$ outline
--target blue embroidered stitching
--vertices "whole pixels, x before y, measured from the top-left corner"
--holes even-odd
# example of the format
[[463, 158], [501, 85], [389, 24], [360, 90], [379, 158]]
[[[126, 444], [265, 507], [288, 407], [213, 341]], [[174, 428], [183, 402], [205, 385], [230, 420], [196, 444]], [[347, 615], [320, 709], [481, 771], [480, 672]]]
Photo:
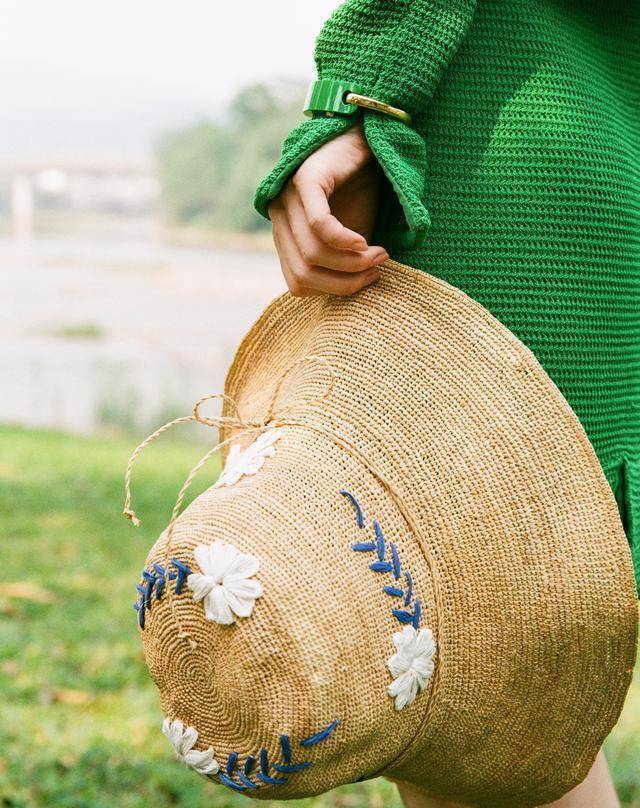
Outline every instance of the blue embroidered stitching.
[[300, 742], [300, 746], [305, 747], [313, 746], [325, 740], [336, 728], [339, 725], [340, 721], [336, 720], [322, 730], [315, 734], [304, 739]]
[[152, 604], [152, 596], [155, 590], [155, 600], [160, 600], [167, 584], [167, 580], [175, 582], [174, 591], [178, 596], [182, 593], [185, 581], [191, 570], [188, 565], [173, 557], [171, 563], [175, 570], [168, 573], [159, 563], [153, 563], [153, 572], [143, 569], [141, 575], [143, 582], [135, 585], [140, 597], [139, 601], [134, 602], [133, 607], [137, 612], [139, 626], [143, 631], [145, 626], [145, 615], [147, 610], [151, 612]]
[[[394, 580], [398, 583], [403, 573], [407, 583], [406, 590], [397, 585], [385, 585], [382, 590], [388, 595], [395, 598], [404, 597], [404, 609], [392, 608], [392, 614], [402, 625], [411, 625], [418, 631], [422, 610], [420, 600], [413, 597], [413, 580], [409, 570], [403, 571], [398, 551], [394, 542], [387, 542], [379, 522], [374, 519], [373, 524], [375, 536], [375, 541], [358, 542], [352, 544], [352, 550], [359, 553], [368, 552], [377, 554], [377, 560], [369, 564], [369, 569], [377, 573], [393, 573]], [[355, 509], [359, 529], [365, 529], [365, 521], [362, 508], [354, 495], [343, 488], [339, 493], [346, 497]], [[387, 561], [387, 545], [392, 559]], [[408, 609], [413, 599], [413, 611]]]
[[[238, 766], [238, 752], [230, 752], [223, 772], [219, 771], [216, 775], [208, 775], [209, 779], [216, 780], [223, 785], [240, 792], [250, 789], [256, 790], [261, 786], [249, 777], [253, 773], [254, 778], [267, 785], [284, 785], [289, 778], [285, 776], [274, 776], [269, 772], [273, 771], [280, 775], [287, 775], [308, 769], [313, 765], [312, 761], [293, 762], [293, 753], [291, 741], [288, 735], [284, 734], [279, 737], [282, 751], [282, 762], [269, 762], [267, 749], [263, 747], [259, 754], [259, 770], [253, 771], [256, 760], [255, 756], [248, 755], [242, 767]], [[299, 744], [301, 748], [313, 747], [329, 738], [340, 723], [339, 719], [335, 720], [325, 728], [316, 733], [301, 740]], [[240, 782], [233, 779], [235, 776]]]
[[363, 513], [361, 507], [355, 497], [351, 493], [346, 490], [341, 490], [340, 493], [348, 498], [356, 511], [357, 519], [359, 528], [364, 528], [364, 518]]

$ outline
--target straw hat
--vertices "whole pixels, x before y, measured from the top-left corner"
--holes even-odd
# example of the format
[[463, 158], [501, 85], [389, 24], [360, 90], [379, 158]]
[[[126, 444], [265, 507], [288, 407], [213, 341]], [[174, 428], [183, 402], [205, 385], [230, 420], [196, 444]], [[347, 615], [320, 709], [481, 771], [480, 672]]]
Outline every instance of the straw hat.
[[244, 339], [227, 377], [224, 417], [204, 416], [200, 404], [192, 418], [221, 427], [228, 453], [222, 477], [169, 526], [148, 555], [136, 605], [145, 655], [166, 715], [164, 730], [179, 758], [202, 775], [253, 798], [286, 799], [312, 795], [342, 784], [382, 775], [410, 782], [444, 797], [479, 806], [533, 806], [556, 799], [583, 779], [622, 708], [635, 657], [637, 606], [630, 554], [610, 488], [578, 419], [528, 349], [484, 308], [445, 282], [389, 261], [376, 285], [351, 298], [282, 296], [271, 304]]

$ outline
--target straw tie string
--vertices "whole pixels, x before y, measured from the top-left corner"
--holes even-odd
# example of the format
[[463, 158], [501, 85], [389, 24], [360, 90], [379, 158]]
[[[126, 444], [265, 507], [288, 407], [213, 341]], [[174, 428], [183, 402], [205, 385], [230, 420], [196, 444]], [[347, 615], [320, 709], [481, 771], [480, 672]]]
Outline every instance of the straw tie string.
[[[206, 426], [220, 429], [225, 428], [237, 430], [233, 436], [218, 443], [208, 451], [191, 472], [182, 488], [173, 512], [176, 517], [185, 494], [194, 478], [205, 463], [218, 451], [232, 441], [263, 430], [274, 425], [291, 414], [294, 409], [299, 409], [301, 405], [319, 403], [327, 398], [333, 386], [334, 380], [334, 372], [329, 362], [321, 357], [309, 356], [300, 359], [292, 364], [281, 376], [274, 387], [265, 415], [258, 420], [248, 419], [241, 416], [237, 402], [230, 396], [224, 393], [207, 394], [196, 401], [192, 415], [182, 416], [167, 423], [156, 430], [137, 446], [128, 461], [125, 476], [125, 498], [123, 514], [137, 528], [141, 522], [131, 505], [131, 480], [134, 463], [147, 446], [172, 427], [181, 423], [196, 422]], [[292, 405], [285, 404], [275, 407], [283, 385], [297, 367], [312, 362], [321, 364], [329, 373], [329, 379], [320, 396], [304, 398]], [[203, 415], [200, 409], [205, 403], [217, 399], [227, 402], [234, 411], [234, 415]]]
[[[275, 385], [265, 414], [259, 421], [242, 417], [236, 401], [224, 393], [205, 395], [195, 403], [193, 414], [176, 419], [159, 428], [135, 449], [128, 463], [125, 478], [125, 493], [124, 516], [137, 526], [140, 522], [131, 506], [131, 475], [133, 464], [141, 452], [160, 435], [175, 424], [194, 421], [209, 427], [225, 427], [237, 430], [233, 435], [219, 442], [209, 450], [192, 469], [180, 490], [166, 530], [164, 562], [166, 568], [170, 559], [174, 528], [185, 496], [195, 477], [216, 452], [233, 441], [275, 426], [290, 426], [301, 427], [324, 437], [358, 460], [373, 476], [388, 493], [404, 520], [410, 532], [418, 541], [422, 549], [432, 580], [436, 621], [436, 639], [440, 636], [443, 611], [439, 575], [427, 541], [404, 501], [398, 486], [381, 471], [364, 452], [345, 436], [337, 433], [323, 423], [315, 423], [299, 417], [305, 405], [322, 402], [330, 395], [335, 379], [335, 373], [328, 361], [320, 357], [308, 356], [296, 361], [284, 372]], [[276, 406], [283, 384], [298, 366], [310, 362], [320, 363], [328, 370], [329, 379], [320, 396], [299, 398], [294, 404]], [[205, 402], [218, 398], [228, 402], [235, 415], [205, 416], [199, 410]], [[176, 611], [173, 588], [169, 587], [167, 591], [168, 605], [179, 632], [178, 636], [187, 641], [192, 649], [196, 650], [197, 644], [183, 628]]]
[[[265, 415], [258, 420], [247, 419], [241, 416], [237, 402], [225, 393], [216, 393], [203, 396], [195, 403], [192, 415], [179, 417], [165, 424], [150, 435], [136, 447], [128, 461], [125, 476], [125, 497], [123, 514], [136, 528], [142, 523], [132, 507], [131, 482], [133, 465], [144, 449], [170, 428], [181, 423], [196, 422], [208, 427], [219, 428], [228, 428], [236, 430], [233, 435], [216, 443], [198, 462], [189, 473], [179, 492], [166, 529], [165, 542], [164, 565], [166, 569], [170, 560], [174, 528], [185, 497], [194, 479], [205, 465], [218, 451], [231, 442], [249, 435], [259, 433], [278, 424], [290, 422], [291, 413], [302, 405], [318, 403], [326, 399], [333, 387], [334, 373], [330, 364], [322, 357], [308, 356], [300, 359], [292, 364], [282, 375], [274, 386]], [[285, 404], [276, 406], [284, 383], [296, 368], [306, 363], [319, 363], [329, 371], [329, 378], [320, 396], [303, 398], [291, 405]], [[202, 415], [201, 408], [204, 403], [216, 399], [220, 399], [228, 403], [235, 415]], [[193, 650], [198, 645], [183, 629], [175, 608], [172, 588], [167, 589], [168, 604], [175, 622], [179, 630], [179, 637], [187, 640]]]

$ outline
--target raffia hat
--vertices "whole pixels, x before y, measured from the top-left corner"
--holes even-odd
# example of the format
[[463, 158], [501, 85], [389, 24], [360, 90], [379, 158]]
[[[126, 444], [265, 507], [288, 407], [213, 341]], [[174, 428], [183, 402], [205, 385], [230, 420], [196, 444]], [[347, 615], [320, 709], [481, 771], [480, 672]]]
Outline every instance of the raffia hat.
[[445, 282], [389, 261], [378, 284], [351, 298], [282, 296], [271, 304], [245, 338], [228, 373], [223, 417], [204, 416], [200, 402], [191, 418], [221, 428], [228, 454], [221, 478], [176, 519], [182, 494], [169, 526], [151, 550], [138, 588], [137, 617], [147, 663], [160, 693], [165, 731], [179, 758], [205, 777], [253, 798], [286, 799], [312, 795], [342, 784], [382, 775], [409, 782], [440, 796], [479, 806], [533, 806], [556, 799], [583, 779], [622, 708], [635, 657], [637, 606], [630, 553], [610, 488], [577, 417], [528, 349], [481, 306]]

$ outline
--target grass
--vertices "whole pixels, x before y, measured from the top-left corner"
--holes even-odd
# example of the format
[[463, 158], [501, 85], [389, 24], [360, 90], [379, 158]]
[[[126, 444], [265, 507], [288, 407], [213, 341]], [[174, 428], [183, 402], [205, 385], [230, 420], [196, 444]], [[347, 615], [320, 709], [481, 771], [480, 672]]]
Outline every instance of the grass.
[[[134, 504], [144, 523], [136, 532], [122, 519], [122, 474], [131, 445], [125, 441], [73, 437], [0, 427], [0, 545], [3, 554], [0, 581], [0, 805], [9, 808], [114, 808], [165, 808], [231, 808], [248, 805], [247, 799], [207, 783], [174, 762], [159, 726], [162, 718], [154, 688], [143, 662], [132, 607], [132, 591], [150, 545], [165, 524], [179, 486], [199, 455], [199, 448], [166, 440], [147, 450], [134, 477]], [[640, 682], [637, 676], [623, 716], [608, 743], [608, 755], [625, 808], [640, 808]], [[303, 808], [399, 808], [394, 787], [381, 780], [342, 788], [320, 797], [291, 804]], [[213, 468], [198, 481], [196, 492], [211, 483], [217, 470]]]
[[[134, 588], [149, 548], [166, 523], [178, 489], [203, 449], [166, 439], [151, 447], [141, 459], [133, 481], [134, 505], [144, 523], [135, 531], [122, 517], [122, 476], [132, 442], [76, 438], [53, 433], [0, 428], [0, 545], [2, 552], [0, 587], [0, 806], [15, 808], [115, 808], [176, 808], [232, 808], [251, 804], [244, 797], [207, 783], [175, 762], [159, 729], [162, 717], [154, 687], [143, 660], [132, 607]], [[297, 803], [312, 808], [371, 806], [389, 808], [399, 805], [393, 785], [382, 782], [349, 786], [326, 796]], [[196, 491], [212, 483], [217, 471], [214, 467], [196, 483]]]
[[91, 323], [80, 323], [78, 324], [71, 324], [49, 332], [48, 335], [54, 337], [77, 340], [101, 340], [104, 336], [104, 331], [99, 325]]

